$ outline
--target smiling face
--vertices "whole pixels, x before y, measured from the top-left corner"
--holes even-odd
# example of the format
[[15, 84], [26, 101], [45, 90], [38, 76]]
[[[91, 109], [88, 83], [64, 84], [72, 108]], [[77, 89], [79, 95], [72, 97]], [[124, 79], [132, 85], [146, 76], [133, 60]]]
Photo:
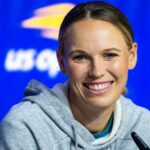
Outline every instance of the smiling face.
[[136, 49], [137, 45], [133, 42], [132, 49], [129, 50], [123, 35], [121, 31], [116, 27], [109, 22], [93, 19], [85, 19], [72, 24], [68, 29], [65, 34], [64, 46], [65, 54], [62, 56], [58, 51], [58, 59], [61, 69], [68, 74], [70, 88], [69, 93], [69, 98], [71, 102], [80, 107], [84, 109], [88, 108], [91, 109], [96, 109], [105, 108], [113, 106], [116, 101], [120, 96], [124, 90], [126, 85], [128, 73], [128, 69], [134, 68], [136, 61]]

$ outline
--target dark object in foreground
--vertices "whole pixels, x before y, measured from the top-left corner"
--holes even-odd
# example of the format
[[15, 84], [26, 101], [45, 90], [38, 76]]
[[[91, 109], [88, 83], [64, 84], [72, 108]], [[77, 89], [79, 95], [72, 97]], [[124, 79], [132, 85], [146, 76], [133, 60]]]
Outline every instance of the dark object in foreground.
[[148, 146], [141, 138], [137, 133], [133, 132], [132, 131], [131, 136], [136, 144], [140, 150], [150, 150], [150, 148]]

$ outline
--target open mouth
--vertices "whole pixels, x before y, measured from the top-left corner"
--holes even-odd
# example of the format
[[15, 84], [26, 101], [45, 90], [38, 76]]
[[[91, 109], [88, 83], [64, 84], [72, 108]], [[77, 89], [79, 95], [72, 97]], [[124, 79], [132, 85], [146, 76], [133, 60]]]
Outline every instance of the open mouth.
[[113, 82], [114, 81], [109, 81], [105, 82], [101, 82], [97, 83], [98, 82], [94, 83], [84, 83], [83, 86], [90, 92], [97, 94], [101, 94], [107, 92], [110, 88]]

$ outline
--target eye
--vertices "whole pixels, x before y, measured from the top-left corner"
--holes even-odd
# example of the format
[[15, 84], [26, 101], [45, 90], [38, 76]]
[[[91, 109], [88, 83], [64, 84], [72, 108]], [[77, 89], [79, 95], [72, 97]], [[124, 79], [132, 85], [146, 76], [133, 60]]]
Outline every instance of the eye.
[[80, 62], [84, 61], [88, 58], [86, 56], [82, 54], [78, 54], [78, 55], [73, 56], [73, 60]]
[[105, 53], [104, 56], [105, 59], [110, 60], [115, 58], [119, 55], [116, 53], [112, 53], [108, 52], [110, 53]]

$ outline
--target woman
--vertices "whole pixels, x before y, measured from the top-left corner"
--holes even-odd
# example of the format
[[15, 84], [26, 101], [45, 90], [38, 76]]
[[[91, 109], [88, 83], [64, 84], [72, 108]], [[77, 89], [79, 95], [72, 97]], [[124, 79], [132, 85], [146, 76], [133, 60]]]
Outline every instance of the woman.
[[125, 92], [128, 75], [128, 70], [135, 68], [137, 57], [137, 43], [134, 42], [133, 33], [128, 21], [124, 15], [116, 8], [108, 3], [95, 1], [97, 2], [88, 2], [79, 4], [68, 13], [61, 26], [59, 36], [59, 47], [57, 51], [57, 56], [60, 67], [63, 72], [68, 75], [68, 82], [64, 84], [57, 84], [54, 88], [50, 89], [37, 81], [33, 80], [30, 82], [25, 91], [25, 97], [21, 103], [12, 108], [1, 124], [0, 131], [0, 150], [10, 150], [38, 150], [68, 150], [73, 149], [98, 150], [102, 149], [119, 150], [133, 150], [138, 148], [131, 137], [131, 133], [135, 131], [143, 138], [146, 143], [150, 145], [150, 134], [147, 134], [150, 129], [150, 112], [144, 108], [137, 106], [122, 95]]

